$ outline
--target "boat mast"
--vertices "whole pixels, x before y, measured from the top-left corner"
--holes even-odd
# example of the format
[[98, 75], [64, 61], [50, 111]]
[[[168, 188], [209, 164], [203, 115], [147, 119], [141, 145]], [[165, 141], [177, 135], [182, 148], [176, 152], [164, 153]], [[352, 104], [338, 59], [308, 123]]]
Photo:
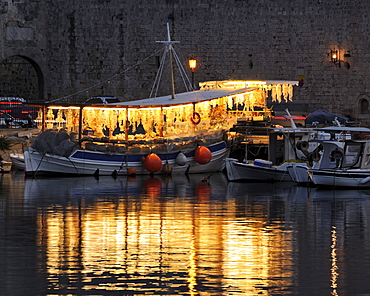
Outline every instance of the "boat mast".
[[175, 93], [174, 78], [173, 59], [173, 48], [172, 44], [175, 43], [181, 43], [178, 41], [172, 41], [171, 39], [169, 25], [169, 21], [167, 17], [166, 21], [167, 29], [167, 41], [156, 41], [156, 42], [165, 44], [166, 46], [166, 52], [169, 52], [170, 60], [171, 81], [171, 95], [172, 99], [175, 99]]
[[169, 52], [170, 62], [171, 80], [171, 87], [172, 89], [171, 94], [173, 100], [174, 98], [175, 92], [174, 81], [174, 77], [173, 60], [173, 56], [172, 47], [170, 34], [169, 27], [169, 23], [167, 19], [167, 31], [169, 46], [168, 48]]

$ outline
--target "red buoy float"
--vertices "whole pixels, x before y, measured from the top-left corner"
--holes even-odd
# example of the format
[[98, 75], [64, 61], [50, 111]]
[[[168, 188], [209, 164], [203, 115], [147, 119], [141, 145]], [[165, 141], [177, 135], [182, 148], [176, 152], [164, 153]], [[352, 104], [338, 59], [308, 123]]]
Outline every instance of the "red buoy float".
[[145, 167], [149, 172], [153, 173], [161, 170], [162, 166], [162, 162], [160, 158], [157, 154], [153, 153], [152, 153], [147, 156], [146, 157], [144, 163]]
[[128, 168], [127, 173], [128, 176], [135, 176], [137, 172], [135, 168]]
[[210, 162], [212, 158], [212, 154], [210, 150], [207, 147], [203, 146], [198, 146], [195, 151], [194, 157], [196, 161], [200, 164], [206, 164]]

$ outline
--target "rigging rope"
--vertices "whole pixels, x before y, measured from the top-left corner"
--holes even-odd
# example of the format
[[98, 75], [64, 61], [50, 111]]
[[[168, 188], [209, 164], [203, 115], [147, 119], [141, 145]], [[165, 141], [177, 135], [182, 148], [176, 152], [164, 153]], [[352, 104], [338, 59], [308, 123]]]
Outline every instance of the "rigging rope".
[[132, 66], [126, 69], [111, 77], [93, 85], [80, 91], [52, 100], [46, 102], [49, 103], [50, 103], [59, 101], [76, 96], [77, 95], [99, 86], [112, 80], [115, 79], [120, 76], [134, 68], [141, 64], [145, 61], [152, 57], [161, 51], [162, 51], [162, 48], [154, 52], [142, 60], [138, 62]]

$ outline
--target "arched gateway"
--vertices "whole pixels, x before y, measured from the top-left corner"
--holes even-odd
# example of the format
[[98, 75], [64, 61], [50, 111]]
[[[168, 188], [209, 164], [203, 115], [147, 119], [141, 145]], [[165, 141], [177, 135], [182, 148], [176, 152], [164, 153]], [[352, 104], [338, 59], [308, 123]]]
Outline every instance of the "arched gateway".
[[21, 97], [28, 101], [36, 101], [41, 102], [45, 101], [45, 84], [44, 75], [38, 63], [33, 59], [24, 55], [11, 55], [0, 62], [0, 97]]

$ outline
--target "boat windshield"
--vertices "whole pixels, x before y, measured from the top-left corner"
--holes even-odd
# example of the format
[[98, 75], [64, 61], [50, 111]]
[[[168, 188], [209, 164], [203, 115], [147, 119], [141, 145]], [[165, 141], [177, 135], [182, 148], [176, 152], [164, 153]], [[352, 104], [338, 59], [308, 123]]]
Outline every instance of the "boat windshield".
[[345, 148], [344, 156], [342, 166], [344, 168], [355, 167], [359, 166], [360, 163], [359, 160], [362, 148], [362, 144], [360, 143], [347, 143], [346, 147]]

